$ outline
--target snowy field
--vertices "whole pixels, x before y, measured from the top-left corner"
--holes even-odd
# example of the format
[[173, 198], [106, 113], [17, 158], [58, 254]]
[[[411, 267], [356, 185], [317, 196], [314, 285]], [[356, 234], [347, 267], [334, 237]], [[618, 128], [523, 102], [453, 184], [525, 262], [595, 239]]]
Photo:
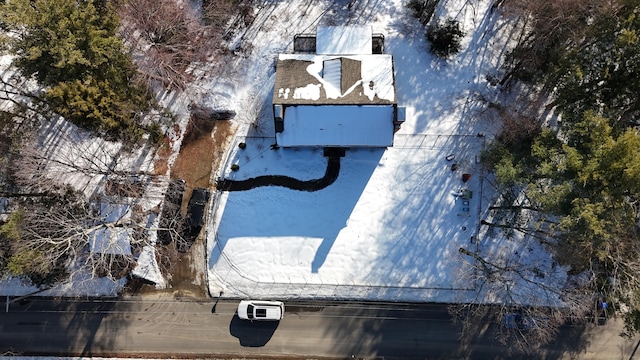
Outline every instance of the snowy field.
[[[490, 11], [489, 2], [441, 1], [433, 20], [452, 17], [460, 21], [466, 33], [461, 53], [446, 61], [430, 55], [419, 23], [412, 18], [402, 1], [387, 1], [373, 5], [356, 2], [350, 10], [335, 3], [319, 2], [307, 8], [306, 16], [266, 18], [252, 41], [252, 51], [242, 72], [247, 76], [246, 84], [268, 84], [251, 91], [235, 93], [235, 103], [255, 106], [256, 96], [264, 96], [265, 102], [259, 114], [258, 126], [248, 127], [231, 149], [218, 177], [240, 180], [262, 175], [285, 175], [304, 180], [321, 178], [328, 162], [320, 149], [270, 149], [273, 140], [270, 104], [274, 70], [259, 60], [290, 51], [293, 34], [314, 32], [316, 25], [371, 25], [374, 32], [385, 35], [385, 52], [394, 56], [398, 105], [407, 107], [407, 120], [395, 136], [393, 148], [371, 150], [348, 150], [341, 160], [340, 174], [335, 183], [318, 192], [302, 192], [274, 186], [219, 193], [210, 220], [208, 238], [210, 294], [228, 297], [285, 298], [337, 298], [394, 301], [463, 301], [477, 298], [475, 282], [462, 275], [469, 271], [469, 259], [458, 253], [460, 249], [506, 257], [523, 244], [483, 238], [479, 222], [489, 201], [495, 196], [485, 183], [478, 159], [485, 144], [495, 132], [494, 126], [485, 114], [487, 103], [498, 96], [498, 90], [487, 82], [487, 76], [496, 74], [508, 40], [498, 14]], [[301, 6], [301, 2], [271, 3], [273, 15]], [[528, 261], [542, 264], [540, 249], [531, 244]], [[473, 192], [467, 203], [457, 195], [463, 187]], [[358, 13], [346, 19], [330, 16], [342, 12]], [[461, 180], [463, 172], [472, 175], [466, 183]], [[239, 171], [230, 171], [231, 163], [240, 165]], [[238, 149], [238, 142], [246, 142], [246, 149]], [[287, 19], [292, 23], [274, 26]]]

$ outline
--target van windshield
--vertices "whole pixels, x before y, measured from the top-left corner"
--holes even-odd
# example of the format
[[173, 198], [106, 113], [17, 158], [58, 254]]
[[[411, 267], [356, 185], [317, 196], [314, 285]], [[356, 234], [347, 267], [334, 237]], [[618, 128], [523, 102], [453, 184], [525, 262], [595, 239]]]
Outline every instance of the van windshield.
[[253, 316], [254, 306], [249, 304], [248, 306], [247, 304], [247, 316], [250, 320], [251, 319], [255, 316]]

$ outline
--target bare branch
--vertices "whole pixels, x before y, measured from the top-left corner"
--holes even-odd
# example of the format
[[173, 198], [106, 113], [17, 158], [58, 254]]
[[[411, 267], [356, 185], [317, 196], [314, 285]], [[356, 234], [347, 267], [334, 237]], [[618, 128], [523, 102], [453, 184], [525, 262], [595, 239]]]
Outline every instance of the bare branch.
[[[124, 0], [117, 9], [122, 20], [123, 26], [121, 33], [134, 52], [134, 57], [140, 70], [140, 77], [143, 82], [150, 84], [156, 81], [168, 88], [183, 88], [190, 79], [189, 70], [192, 64], [205, 61], [209, 58], [223, 49], [222, 29], [220, 23], [213, 26], [207, 25], [195, 10], [186, 3], [179, 2], [175, 0]], [[218, 6], [227, 19], [233, 15], [231, 11], [224, 13], [223, 6]]]

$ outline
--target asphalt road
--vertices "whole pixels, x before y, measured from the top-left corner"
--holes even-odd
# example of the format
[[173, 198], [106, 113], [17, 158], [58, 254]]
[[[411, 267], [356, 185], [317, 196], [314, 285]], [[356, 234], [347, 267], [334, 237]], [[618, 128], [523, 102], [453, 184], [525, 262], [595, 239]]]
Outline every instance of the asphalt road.
[[[452, 323], [445, 306], [439, 305], [356, 303], [287, 302], [285, 318], [279, 322], [249, 322], [240, 320], [235, 314], [238, 301], [230, 301], [122, 300], [71, 301], [37, 298], [30, 298], [25, 301], [10, 303], [7, 312], [4, 303], [0, 315], [0, 350], [17, 354], [36, 355], [184, 357], [220, 357], [229, 356], [253, 358], [285, 356], [341, 358], [430, 359], [495, 359], [536, 358], [508, 353], [508, 349], [496, 342], [492, 323], [481, 327], [472, 339], [461, 339], [458, 328]], [[590, 330], [574, 327], [563, 329], [556, 342], [536, 357], [547, 359], [630, 359], [637, 343], [619, 338], [615, 322], [610, 321], [609, 325], [596, 327]]]

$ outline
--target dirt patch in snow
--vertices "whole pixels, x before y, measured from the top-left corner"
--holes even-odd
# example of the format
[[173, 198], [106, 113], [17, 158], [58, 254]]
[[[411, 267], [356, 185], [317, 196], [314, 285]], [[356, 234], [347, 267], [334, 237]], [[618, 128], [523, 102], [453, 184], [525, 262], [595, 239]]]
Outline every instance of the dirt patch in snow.
[[[213, 171], [217, 170], [223, 158], [226, 148], [235, 132], [236, 126], [230, 121], [214, 121], [196, 118], [192, 117], [187, 126], [179, 153], [171, 169], [170, 177], [184, 179], [186, 187], [183, 197], [182, 214], [186, 215], [186, 208], [193, 189], [197, 187], [213, 188], [211, 181]], [[171, 273], [168, 277], [169, 287], [165, 290], [157, 290], [152, 285], [140, 283], [130, 285], [130, 294], [150, 296], [154, 295], [159, 296], [167, 295], [176, 298], [199, 298], [208, 297], [206, 274], [207, 268], [205, 258], [205, 240], [203, 231], [186, 254], [177, 252], [173, 243], [167, 246], [158, 246], [160, 265]], [[166, 143], [159, 151], [165, 148], [170, 149], [172, 144]], [[164, 157], [158, 156], [161, 162]]]
[[228, 138], [233, 134], [233, 126], [231, 122], [227, 121], [212, 121], [192, 118], [187, 127], [180, 152], [171, 170], [171, 178], [180, 178], [184, 180], [186, 184], [186, 189], [183, 200], [183, 214], [186, 213], [186, 205], [194, 188], [199, 187], [211, 188], [211, 173], [213, 169], [217, 169], [224, 153]]

